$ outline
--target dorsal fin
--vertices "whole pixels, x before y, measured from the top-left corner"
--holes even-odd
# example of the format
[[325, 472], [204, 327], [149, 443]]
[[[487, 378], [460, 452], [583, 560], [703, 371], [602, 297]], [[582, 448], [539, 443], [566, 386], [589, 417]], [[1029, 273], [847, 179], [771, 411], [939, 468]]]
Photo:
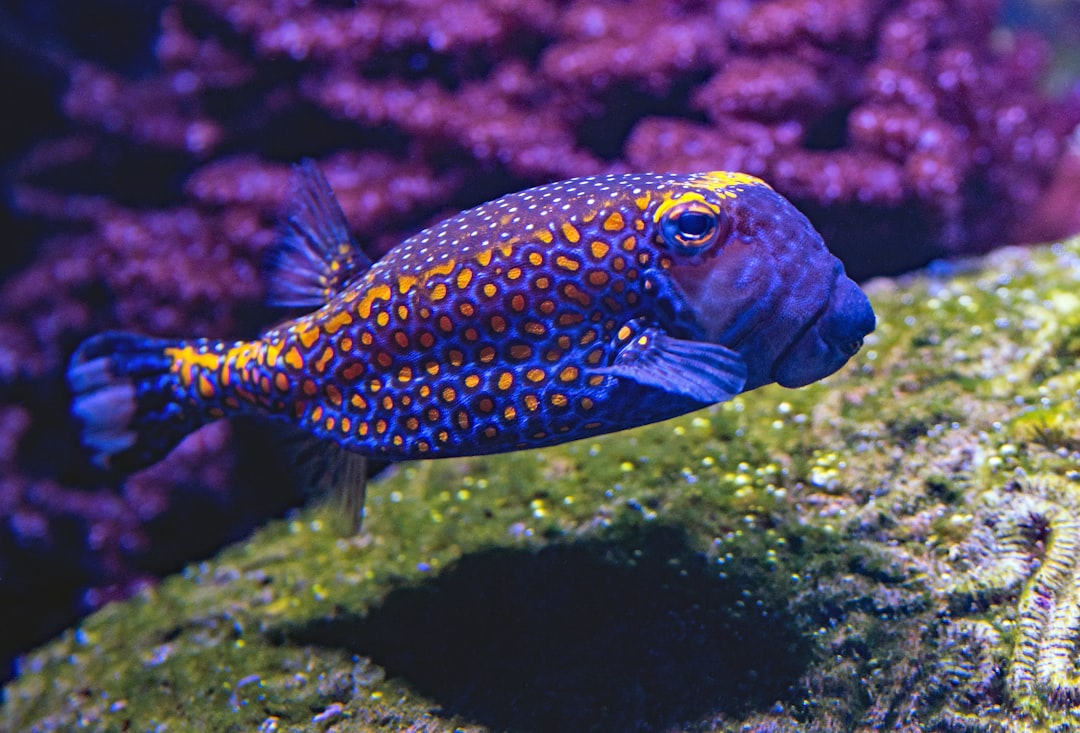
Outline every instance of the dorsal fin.
[[351, 235], [344, 215], [326, 179], [315, 162], [309, 158], [294, 167], [291, 185], [289, 213], [283, 223], [283, 234], [272, 256], [272, 272], [268, 300], [273, 306], [321, 306], [346, 285], [369, 269], [371, 261]]

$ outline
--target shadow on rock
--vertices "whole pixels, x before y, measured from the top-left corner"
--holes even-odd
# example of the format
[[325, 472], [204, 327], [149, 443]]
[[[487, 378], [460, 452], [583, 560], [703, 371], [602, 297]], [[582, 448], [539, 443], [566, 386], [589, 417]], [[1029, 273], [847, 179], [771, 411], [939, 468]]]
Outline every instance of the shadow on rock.
[[442, 714], [459, 715], [498, 730], [649, 731], [709, 716], [764, 711], [796, 694], [792, 687], [809, 661], [810, 649], [783, 610], [783, 602], [768, 573], [744, 573], [739, 580], [725, 579], [688, 545], [680, 529], [649, 526], [616, 540], [596, 540], [550, 546], [538, 551], [497, 549], [468, 555], [429, 581], [393, 592], [366, 616], [341, 617], [281, 630], [284, 642], [342, 648], [372, 660], [440, 705]]

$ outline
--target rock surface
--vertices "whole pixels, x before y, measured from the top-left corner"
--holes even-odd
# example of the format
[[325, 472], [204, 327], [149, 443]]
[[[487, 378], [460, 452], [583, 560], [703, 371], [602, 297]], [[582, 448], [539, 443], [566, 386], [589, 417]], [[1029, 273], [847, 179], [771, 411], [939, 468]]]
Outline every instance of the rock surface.
[[1080, 243], [1079, 239], [1045, 248], [1000, 251], [984, 259], [868, 286], [879, 317], [878, 329], [842, 373], [798, 391], [769, 387], [683, 418], [596, 440], [496, 457], [404, 464], [371, 487], [365, 530], [355, 538], [337, 535], [325, 507], [308, 509], [126, 601], [110, 605], [21, 661], [21, 675], [6, 688], [0, 730], [40, 730], [482, 731], [489, 730], [668, 731], [1065, 730], [1080, 712], [1080, 415], [1076, 410], [1080, 380]]

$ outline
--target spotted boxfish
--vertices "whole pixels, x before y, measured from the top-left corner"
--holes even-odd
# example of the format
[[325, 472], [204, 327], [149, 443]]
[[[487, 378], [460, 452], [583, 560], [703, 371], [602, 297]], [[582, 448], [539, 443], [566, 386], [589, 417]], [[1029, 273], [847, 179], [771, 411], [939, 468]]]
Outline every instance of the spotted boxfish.
[[278, 304], [316, 308], [249, 341], [165, 340], [124, 333], [105, 333], [88, 339], [74, 353], [68, 375], [85, 442], [100, 466], [126, 472], [153, 464], [193, 430], [219, 418], [254, 413], [290, 423], [360, 459], [400, 460], [497, 453], [560, 443], [659, 421], [717, 403], [771, 382], [794, 388], [822, 379], [845, 364], [876, 324], [872, 307], [804, 215], [766, 183], [750, 175], [719, 171], [691, 174], [613, 174], [570, 179], [510, 194], [459, 214], [407, 238], [374, 264], [350, 233], [343, 213], [318, 166], [307, 160], [294, 172], [290, 212], [284, 223], [271, 299]]

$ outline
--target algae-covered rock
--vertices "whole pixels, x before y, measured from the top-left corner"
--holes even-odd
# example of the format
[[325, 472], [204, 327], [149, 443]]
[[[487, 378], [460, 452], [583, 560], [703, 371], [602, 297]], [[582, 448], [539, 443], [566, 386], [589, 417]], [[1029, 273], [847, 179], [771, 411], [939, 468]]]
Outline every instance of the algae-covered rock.
[[371, 488], [365, 531], [348, 539], [331, 530], [325, 509], [306, 510], [125, 603], [112, 604], [24, 660], [21, 675], [7, 687], [0, 723], [5, 730], [528, 731], [1074, 730], [1080, 711], [1080, 371], [1080, 240], [1046, 249], [1002, 251], [969, 266], [869, 286], [880, 324], [863, 349], [838, 375], [795, 392], [772, 386], [684, 418], [596, 440], [510, 455], [401, 465]]

